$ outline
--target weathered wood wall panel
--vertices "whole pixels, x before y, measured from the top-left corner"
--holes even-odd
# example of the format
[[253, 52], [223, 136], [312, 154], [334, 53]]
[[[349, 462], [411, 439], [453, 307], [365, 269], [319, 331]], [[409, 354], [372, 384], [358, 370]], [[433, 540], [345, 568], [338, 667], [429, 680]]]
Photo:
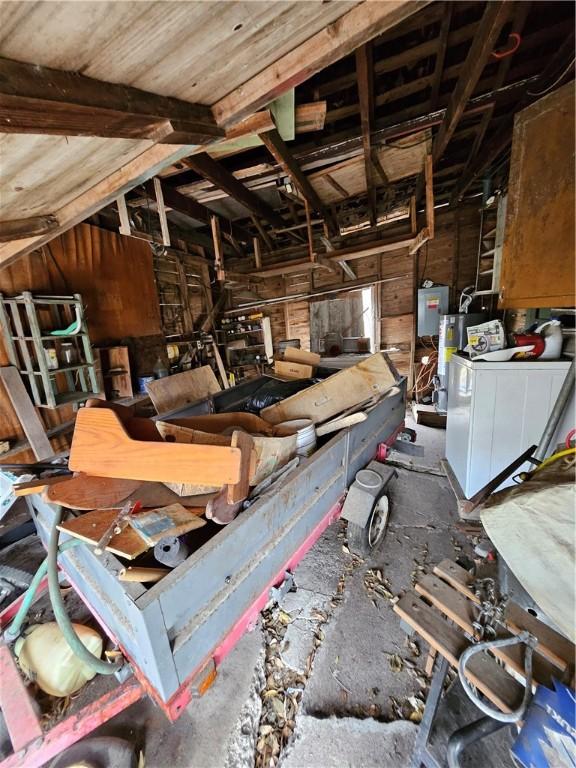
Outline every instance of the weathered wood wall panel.
[[[152, 253], [147, 243], [88, 225], [82, 224], [65, 233], [40, 250], [24, 257], [13, 266], [0, 269], [0, 292], [6, 295], [14, 295], [26, 290], [39, 294], [66, 295], [79, 292], [84, 300], [91, 341], [95, 344], [118, 340], [131, 336], [152, 336], [160, 333], [160, 316], [152, 266]], [[13, 443], [24, 439], [23, 431], [4, 390], [0, 386], [0, 437]], [[47, 428], [69, 421], [74, 415], [71, 406], [64, 406], [56, 410], [39, 409], [40, 415]], [[3, 342], [0, 338], [0, 365], [8, 365], [8, 360]], [[66, 446], [64, 438], [54, 438], [52, 444], [56, 451]], [[26, 461], [33, 460], [33, 453], [27, 451], [17, 455], [17, 460]]]

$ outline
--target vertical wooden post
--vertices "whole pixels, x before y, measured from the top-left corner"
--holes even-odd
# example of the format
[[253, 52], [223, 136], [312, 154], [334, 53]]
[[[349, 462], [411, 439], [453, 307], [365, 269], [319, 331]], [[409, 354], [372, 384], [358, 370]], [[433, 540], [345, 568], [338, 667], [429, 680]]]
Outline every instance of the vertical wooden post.
[[131, 234], [131, 229], [129, 217], [126, 202], [125, 196], [121, 195], [116, 200], [120, 221], [119, 232], [121, 235], [130, 236]]
[[156, 177], [153, 180], [158, 212], [160, 223], [163, 243], [166, 247], [171, 245], [167, 218], [160, 178]]
[[258, 271], [262, 266], [261, 251], [260, 241], [258, 237], [254, 237], [253, 239], [254, 257], [255, 267]]
[[216, 274], [218, 281], [225, 281], [225, 275], [222, 243], [219, 218], [216, 216], [210, 216], [212, 236], [214, 248], [215, 264]]
[[306, 198], [304, 198], [304, 202], [306, 218], [306, 222], [308, 241], [309, 253], [309, 257], [311, 262], [316, 262], [316, 254], [314, 253], [313, 242], [312, 229], [309, 204]]
[[430, 240], [434, 238], [434, 204], [433, 181], [433, 164], [432, 155], [427, 155], [425, 162], [425, 173], [426, 195], [426, 224]]
[[411, 235], [416, 235], [417, 231], [417, 226], [416, 203], [416, 196], [412, 195], [410, 199], [410, 205], [409, 209], [410, 215]]

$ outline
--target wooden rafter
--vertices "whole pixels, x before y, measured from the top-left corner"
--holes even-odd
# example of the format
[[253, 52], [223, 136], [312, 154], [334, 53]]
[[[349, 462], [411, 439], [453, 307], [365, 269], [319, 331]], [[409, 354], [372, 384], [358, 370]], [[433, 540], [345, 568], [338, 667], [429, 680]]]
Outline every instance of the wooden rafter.
[[[164, 181], [158, 179], [160, 183], [164, 203], [167, 207], [176, 211], [193, 220], [209, 225], [214, 212], [194, 199], [181, 193]], [[244, 242], [250, 242], [251, 238], [250, 233], [245, 230], [224, 217], [219, 217], [221, 220], [221, 225], [237, 240]], [[154, 183], [157, 179], [147, 181], [143, 186], [147, 196], [151, 199], [155, 199], [155, 188]]]
[[209, 181], [245, 207], [256, 216], [266, 219], [275, 227], [283, 227], [286, 222], [264, 201], [237, 179], [218, 162], [206, 153], [199, 153], [183, 160], [184, 164]]
[[[464, 176], [468, 169], [474, 161], [483, 142], [487, 130], [493, 115], [495, 104], [487, 109], [482, 118], [478, 127], [473, 145], [469, 155], [467, 166], [464, 172]], [[530, 2], [524, 2], [514, 5], [514, 16], [510, 35], [521, 35], [523, 29], [531, 6]], [[509, 55], [500, 61], [494, 85], [496, 89], [501, 88], [505, 82], [513, 59], [513, 55]]]
[[50, 214], [31, 217], [30, 218], [0, 222], [0, 242], [8, 242], [15, 239], [35, 236], [49, 234], [56, 231], [59, 225], [57, 218]]
[[452, 15], [453, 3], [449, 1], [444, 3], [444, 8], [437, 46], [435, 63], [434, 76], [430, 99], [430, 108], [433, 112], [437, 107], [440, 89], [443, 77], [444, 64], [448, 41]]
[[484, 69], [489, 57], [493, 50], [502, 27], [509, 17], [511, 6], [506, 0], [496, 0], [488, 4], [479, 25], [478, 30], [459, 75], [457, 83], [450, 98], [444, 119], [434, 140], [432, 153], [435, 164], [441, 158], [460, 120], [468, 102]]
[[290, 150], [280, 135], [277, 130], [271, 130], [258, 135], [263, 142], [272, 156], [300, 191], [304, 199], [307, 200], [310, 206], [319, 213], [325, 213], [324, 206], [318, 195], [294, 158]]
[[224, 131], [217, 126], [210, 108], [168, 97], [161, 96], [134, 88], [95, 80], [74, 72], [62, 71], [0, 58], [0, 131], [4, 133], [25, 133], [76, 136], [99, 136], [109, 138], [151, 139], [159, 143], [180, 144], [199, 144], [211, 141], [224, 135]]
[[374, 117], [373, 72], [372, 49], [371, 44], [367, 43], [356, 51], [356, 67], [360, 109], [365, 175], [370, 221], [371, 226], [375, 225], [377, 216], [376, 205], [376, 189], [374, 180], [372, 156], [371, 135], [373, 128]]
[[248, 115], [273, 100], [286, 91], [302, 83], [313, 75], [416, 12], [428, 4], [427, 0], [389, 0], [385, 2], [363, 2], [289, 52], [278, 61], [265, 69], [238, 89], [216, 103], [213, 108], [218, 124], [227, 126]]

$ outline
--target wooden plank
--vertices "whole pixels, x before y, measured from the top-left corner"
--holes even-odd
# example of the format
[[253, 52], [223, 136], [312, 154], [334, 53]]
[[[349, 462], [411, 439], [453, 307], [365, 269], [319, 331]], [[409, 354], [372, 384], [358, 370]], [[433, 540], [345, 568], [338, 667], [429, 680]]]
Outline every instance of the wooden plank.
[[170, 246], [171, 244], [168, 224], [162, 191], [162, 186], [159, 178], [155, 177], [153, 180], [153, 184], [154, 188], [157, 207], [157, 211], [159, 218], [163, 244], [166, 246]]
[[382, 394], [396, 385], [396, 379], [387, 361], [386, 356], [377, 352], [356, 365], [334, 374], [328, 378], [282, 401], [262, 410], [261, 417], [274, 424], [289, 420], [301, 418], [309, 418], [315, 423], [321, 422], [377, 394]]
[[217, 343], [213, 339], [213, 353], [220, 376], [222, 383], [224, 389], [230, 389], [230, 383], [228, 378]]
[[127, 236], [131, 236], [131, 226], [126, 201], [125, 195], [120, 195], [116, 201], [120, 221], [119, 232], [122, 235]]
[[227, 487], [227, 504], [232, 505], [238, 503], [246, 499], [249, 494], [250, 484], [250, 478], [253, 472], [255, 465], [253, 454], [254, 443], [252, 437], [246, 433], [240, 430], [235, 430], [232, 435], [231, 446], [241, 451], [240, 477], [239, 482], [235, 484], [229, 484]]
[[24, 219], [0, 221], [0, 242], [8, 242], [12, 240], [49, 234], [56, 231], [59, 225], [58, 219], [55, 215], [49, 214], [47, 215], [35, 216]]
[[266, 202], [248, 188], [218, 162], [205, 152], [183, 159], [182, 162], [197, 173], [243, 205], [253, 214], [267, 220], [274, 226], [283, 227], [285, 223], [281, 216], [274, 211]]
[[[475, 620], [477, 613], [473, 602], [438, 578], [432, 575], [425, 575], [415, 586], [416, 591], [433, 604], [439, 611], [445, 615], [471, 636], [475, 635], [473, 624]], [[540, 684], [550, 685], [553, 676], [562, 677], [567, 667], [565, 661], [559, 668], [552, 665], [537, 652], [533, 655], [533, 676], [535, 681]], [[494, 649], [493, 654], [520, 675], [524, 675], [524, 644], [516, 645]]]
[[217, 279], [222, 282], [224, 281], [226, 276], [225, 274], [223, 256], [223, 250], [220, 226], [218, 217], [213, 215], [210, 219], [214, 256], [215, 268]]
[[433, 111], [437, 108], [440, 89], [443, 77], [444, 64], [447, 47], [453, 8], [453, 3], [449, 1], [443, 4], [442, 20], [439, 35], [437, 41], [436, 55], [434, 67], [434, 79], [432, 85], [430, 100], [430, 110]]
[[241, 455], [239, 449], [207, 445], [202, 446], [136, 441], [129, 437], [117, 415], [108, 409], [84, 408], [78, 414], [70, 453], [69, 466], [74, 471], [92, 472], [100, 477], [108, 477], [178, 483], [202, 483], [213, 486], [239, 482]]
[[[90, 545], [96, 545], [112, 524], [118, 513], [117, 508], [107, 510], [97, 510], [87, 512], [76, 518], [64, 522], [57, 526], [59, 530], [83, 541]], [[131, 560], [146, 552], [150, 547], [135, 530], [128, 525], [121, 533], [114, 535], [105, 549], [109, 552], [125, 558]]]
[[411, 232], [414, 237], [417, 233], [417, 223], [416, 200], [415, 195], [412, 195], [410, 199], [410, 222]]
[[57, 504], [68, 508], [86, 510], [84, 509], [107, 508], [115, 506], [125, 499], [143, 484], [140, 480], [113, 479], [80, 474], [60, 483], [47, 487], [43, 493], [43, 498], [50, 503]]
[[431, 155], [427, 155], [424, 168], [425, 172], [426, 209], [426, 228], [428, 232], [429, 239], [433, 239], [435, 231], [434, 197], [433, 184], [433, 160]]
[[465, 61], [461, 68], [457, 83], [451, 95], [445, 116], [434, 140], [432, 154], [435, 165], [442, 156], [456, 128], [489, 58], [492, 52], [503, 25], [508, 19], [511, 11], [510, 4], [502, 0], [496, 0], [487, 4], [487, 6]]
[[371, 135], [373, 129], [374, 115], [373, 68], [372, 48], [371, 44], [367, 43], [356, 50], [356, 67], [359, 98], [365, 176], [370, 222], [371, 226], [375, 226], [377, 217], [376, 206], [376, 193], [373, 175]]
[[260, 241], [258, 237], [254, 237], [253, 239], [254, 261], [254, 265], [256, 270], [260, 270], [262, 267], [262, 255], [261, 250]]
[[166, 537], [177, 537], [204, 526], [207, 522], [199, 517], [204, 511], [202, 507], [196, 510], [185, 509], [179, 502], [167, 506], [138, 513], [130, 516], [129, 524], [144, 540], [149, 546], [153, 546]]
[[415, 239], [403, 237], [404, 238], [394, 238], [372, 241], [359, 246], [337, 249], [327, 254], [326, 258], [334, 261], [358, 259], [380, 254], [414, 247]]
[[312, 131], [319, 131], [323, 130], [325, 122], [327, 105], [326, 101], [316, 101], [311, 103], [297, 105], [295, 109], [295, 130], [296, 134]]
[[40, 478], [30, 481], [13, 484], [12, 489], [13, 493], [17, 497], [29, 495], [36, 493], [41, 493], [45, 487], [55, 485], [66, 481], [71, 477], [68, 475], [57, 475], [52, 477]]
[[[407, 592], [394, 607], [394, 611], [408, 624], [417, 631], [430, 646], [447, 659], [452, 666], [457, 669], [459, 658], [470, 643], [458, 629], [443, 619], [438, 612], [426, 604], [413, 592]], [[485, 654], [478, 654], [471, 659], [467, 665], [467, 677], [473, 685], [481, 691], [484, 695], [504, 712], [510, 712], [517, 708], [522, 700], [524, 687], [517, 682], [491, 657]]]
[[[572, 642], [526, 611], [513, 602], [508, 602], [505, 611], [505, 619], [507, 627], [516, 633], [525, 629], [531, 632], [538, 640], [538, 651], [552, 663], [562, 668], [569, 666], [573, 667], [576, 656], [576, 647]], [[471, 590], [471, 586], [474, 580], [474, 575], [447, 558], [434, 567], [434, 573], [474, 603], [479, 603], [479, 600]]]
[[0, 379], [4, 385], [8, 396], [32, 450], [37, 460], [41, 461], [52, 456], [54, 452], [42, 423], [25, 388], [18, 370], [12, 366], [0, 367]]
[[351, 53], [362, 44], [382, 33], [425, 6], [427, 2], [400, 0], [391, 0], [385, 3], [362, 3], [285, 55], [215, 104], [213, 110], [218, 124], [228, 126], [252, 113], [289, 89], [293, 88], [336, 61]]
[[164, 414], [182, 408], [187, 405], [221, 391], [219, 384], [210, 365], [201, 367], [150, 382], [147, 387], [151, 400], [158, 414]]
[[141, 138], [185, 144], [201, 144], [224, 135], [224, 131], [217, 126], [211, 108], [168, 97], [161, 96], [127, 86], [93, 79], [80, 74], [0, 58], [0, 131], [7, 132], [76, 136], [81, 135], [117, 138]]
[[316, 192], [294, 158], [290, 150], [276, 129], [258, 135], [270, 153], [293, 182], [300, 191], [305, 200], [310, 204], [312, 208], [321, 213], [324, 213], [324, 206]]

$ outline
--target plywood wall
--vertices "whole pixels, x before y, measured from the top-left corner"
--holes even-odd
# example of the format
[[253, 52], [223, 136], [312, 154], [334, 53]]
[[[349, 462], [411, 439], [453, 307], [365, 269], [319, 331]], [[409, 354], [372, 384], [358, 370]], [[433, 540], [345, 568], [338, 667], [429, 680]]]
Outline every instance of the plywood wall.
[[[160, 317], [153, 272], [151, 251], [148, 243], [85, 224], [81, 224], [52, 241], [49, 245], [20, 259], [14, 266], [0, 269], [0, 292], [6, 295], [16, 295], [25, 290], [38, 294], [67, 295], [80, 292], [84, 301], [90, 338], [93, 344], [101, 344], [127, 337], [138, 337], [155, 335], [161, 332]], [[23, 439], [23, 431], [0, 384], [0, 439], [14, 442]], [[59, 425], [74, 417], [70, 405], [55, 410], [39, 409], [40, 415], [47, 427]], [[4, 346], [0, 338], [0, 365], [8, 365], [8, 360]], [[33, 460], [33, 455], [28, 451], [18, 456], [16, 460], [26, 461]], [[65, 444], [62, 439], [53, 441], [54, 448], [61, 448]]]

